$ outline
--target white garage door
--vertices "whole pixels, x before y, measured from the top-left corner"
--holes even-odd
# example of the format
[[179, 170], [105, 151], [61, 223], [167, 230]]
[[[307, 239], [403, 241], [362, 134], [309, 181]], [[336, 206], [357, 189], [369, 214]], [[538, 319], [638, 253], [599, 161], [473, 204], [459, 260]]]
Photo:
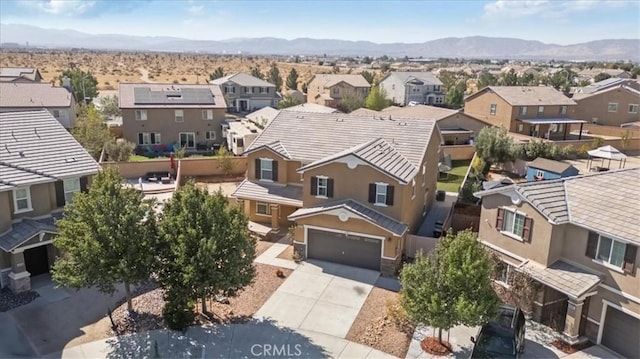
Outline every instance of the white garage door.
[[270, 99], [265, 99], [267, 100], [261, 99], [252, 100], [250, 102], [250, 106], [252, 111], [254, 111], [268, 106], [272, 106], [272, 100]]

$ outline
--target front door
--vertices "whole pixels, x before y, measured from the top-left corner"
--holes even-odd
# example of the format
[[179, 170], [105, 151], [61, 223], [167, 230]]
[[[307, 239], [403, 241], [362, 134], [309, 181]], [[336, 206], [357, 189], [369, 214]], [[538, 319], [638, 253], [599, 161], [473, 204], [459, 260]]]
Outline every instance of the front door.
[[247, 111], [248, 107], [248, 101], [246, 100], [238, 100], [239, 110], [240, 111], [242, 112]]
[[49, 269], [47, 245], [44, 245], [29, 249], [24, 251], [24, 258], [26, 269], [31, 275], [31, 276], [35, 276], [41, 274], [48, 273]]

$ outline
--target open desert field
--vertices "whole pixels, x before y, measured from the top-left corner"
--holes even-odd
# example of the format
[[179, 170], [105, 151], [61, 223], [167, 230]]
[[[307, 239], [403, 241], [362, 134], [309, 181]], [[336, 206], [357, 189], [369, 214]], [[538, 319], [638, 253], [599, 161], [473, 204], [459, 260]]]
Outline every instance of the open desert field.
[[[0, 67], [12, 66], [19, 67], [37, 67], [46, 82], [56, 80], [63, 70], [74, 64], [83, 70], [92, 72], [97, 77], [99, 90], [115, 90], [120, 82], [202, 83], [207, 83], [209, 74], [216, 68], [222, 66], [226, 75], [236, 72], [250, 73], [252, 67], [258, 67], [262, 73], [266, 73], [274, 59], [265, 57], [249, 56], [231, 56], [207, 54], [117, 52], [42, 50], [35, 52], [15, 52], [4, 49], [0, 54]], [[287, 62], [281, 59], [276, 61], [284, 82], [291, 69], [295, 68], [299, 75], [299, 87], [310, 80], [315, 73], [332, 73], [332, 66], [320, 66], [315, 63], [303, 63]], [[348, 68], [341, 68], [341, 73], [347, 73]], [[352, 73], [359, 73], [360, 69], [353, 69]]]

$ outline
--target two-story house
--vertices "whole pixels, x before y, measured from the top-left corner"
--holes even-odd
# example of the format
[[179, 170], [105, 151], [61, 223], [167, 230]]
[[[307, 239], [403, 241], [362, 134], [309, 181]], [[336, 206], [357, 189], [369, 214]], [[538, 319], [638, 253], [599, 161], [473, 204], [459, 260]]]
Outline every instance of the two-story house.
[[615, 78], [611, 78], [588, 86], [577, 89], [574, 93], [572, 98], [577, 104], [572, 116], [594, 124], [619, 127], [623, 124], [640, 121], [640, 84], [634, 80]]
[[34, 68], [12, 67], [2, 67], [0, 70], [0, 82], [17, 82], [38, 83], [42, 81], [42, 77], [38, 69]]
[[55, 118], [46, 110], [11, 112], [0, 113], [0, 287], [9, 287], [15, 292], [30, 290], [30, 277], [48, 272], [55, 259], [56, 253], [51, 241], [57, 230], [54, 221], [61, 216], [65, 204], [72, 200], [75, 193], [85, 190], [90, 182], [90, 178], [99, 171], [99, 166], [91, 156]]
[[76, 122], [76, 102], [74, 96], [67, 88], [55, 86], [49, 83], [29, 82], [0, 82], [0, 112], [7, 112], [37, 110], [44, 108], [48, 110], [66, 129], [70, 129], [74, 127]]
[[572, 345], [586, 338], [630, 358], [640, 358], [640, 272], [637, 267], [640, 260], [640, 223], [638, 219], [640, 204], [640, 167], [536, 182], [530, 182], [482, 191], [474, 194], [482, 199], [479, 240], [498, 255], [505, 264], [502, 283], [507, 289], [511, 284], [509, 277], [513, 271], [525, 272], [542, 286], [533, 297], [532, 318], [553, 326], [563, 333], [563, 339]]
[[275, 85], [256, 77], [243, 73], [236, 73], [210, 81], [211, 84], [218, 85], [221, 89], [232, 112], [249, 112], [257, 110], [267, 106], [276, 107], [281, 98]]
[[315, 74], [307, 86], [307, 102], [335, 108], [339, 105], [343, 97], [348, 96], [355, 96], [364, 99], [369, 93], [371, 86], [367, 80], [361, 74]]
[[137, 144], [139, 148], [152, 148], [157, 151], [166, 152], [172, 151], [177, 147], [185, 147], [187, 151], [208, 150], [213, 146], [218, 145], [224, 142], [221, 125], [225, 117], [227, 105], [219, 86], [215, 85], [128, 83], [120, 83], [119, 88], [119, 106], [122, 112], [123, 137], [127, 140]]
[[430, 105], [440, 105], [444, 103], [444, 95], [442, 87], [443, 83], [430, 72], [390, 72], [380, 81], [380, 87], [385, 90], [388, 99], [394, 103], [405, 107], [411, 103]]
[[541, 138], [554, 139], [566, 139], [570, 124], [586, 123], [584, 120], [572, 118], [570, 114], [574, 113], [575, 102], [567, 97], [561, 92], [546, 86], [488, 86], [465, 98], [464, 113], [478, 118], [494, 125], [504, 127], [510, 132]]
[[265, 223], [275, 229], [293, 227], [295, 232], [294, 249], [304, 257], [323, 260], [378, 270], [385, 275], [393, 275], [399, 267], [407, 234], [415, 233], [422, 219], [434, 200], [438, 170], [438, 148], [442, 140], [434, 120], [361, 116], [340, 114], [302, 113], [281, 111], [245, 151], [248, 161], [247, 177], [231, 195], [241, 201], [251, 221]]

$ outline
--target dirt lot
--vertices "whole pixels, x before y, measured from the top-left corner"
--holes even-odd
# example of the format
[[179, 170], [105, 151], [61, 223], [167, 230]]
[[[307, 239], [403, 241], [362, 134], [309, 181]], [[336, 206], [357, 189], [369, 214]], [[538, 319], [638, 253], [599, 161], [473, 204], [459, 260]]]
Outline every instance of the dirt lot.
[[371, 291], [348, 333], [346, 339], [365, 345], [401, 358], [405, 358], [414, 330], [410, 328], [404, 332], [395, 325], [387, 311], [388, 303], [397, 303], [398, 297], [398, 293], [380, 288], [374, 287]]

